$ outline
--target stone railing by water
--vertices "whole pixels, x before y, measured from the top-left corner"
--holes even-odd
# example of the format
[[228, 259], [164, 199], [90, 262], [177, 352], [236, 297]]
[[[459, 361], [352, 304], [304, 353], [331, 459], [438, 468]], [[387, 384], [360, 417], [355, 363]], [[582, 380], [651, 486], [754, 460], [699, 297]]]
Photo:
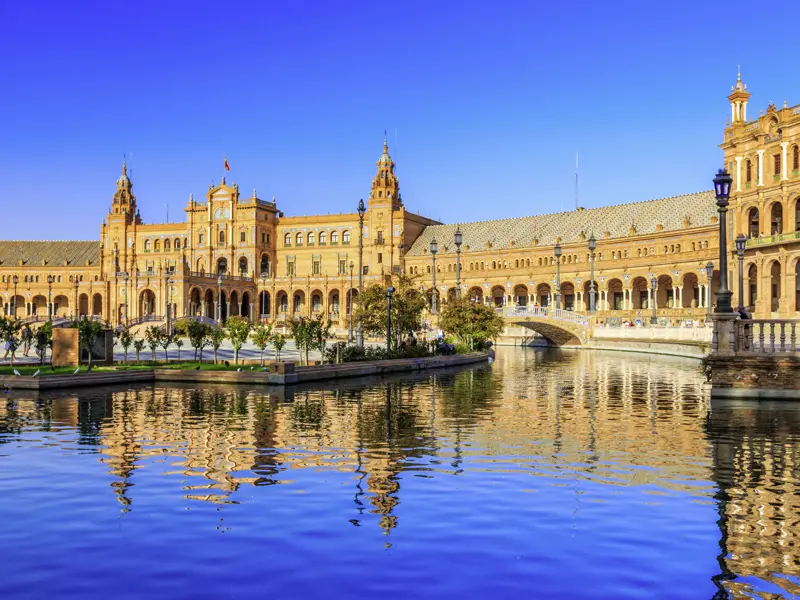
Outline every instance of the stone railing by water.
[[588, 326], [590, 322], [589, 316], [579, 312], [549, 307], [505, 307], [497, 310], [499, 313], [508, 318], [520, 318], [529, 317], [550, 319], [574, 323], [579, 325]]
[[734, 322], [733, 354], [737, 356], [798, 356], [798, 334], [800, 334], [800, 320], [768, 319], [758, 320], [738, 320]]

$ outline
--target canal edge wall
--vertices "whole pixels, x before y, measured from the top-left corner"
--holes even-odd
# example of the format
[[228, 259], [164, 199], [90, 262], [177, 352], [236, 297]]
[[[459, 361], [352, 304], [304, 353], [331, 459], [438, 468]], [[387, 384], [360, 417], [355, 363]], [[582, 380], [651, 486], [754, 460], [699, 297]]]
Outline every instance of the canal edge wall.
[[711, 398], [750, 399], [783, 399], [800, 400], [800, 357], [790, 356], [766, 356], [750, 357], [713, 356], [708, 358], [708, 365], [711, 370]]
[[301, 367], [290, 373], [273, 373], [261, 371], [186, 371], [166, 369], [149, 369], [137, 371], [104, 372], [73, 375], [56, 375], [41, 377], [0, 376], [0, 388], [24, 390], [49, 390], [62, 388], [137, 383], [154, 383], [163, 381], [193, 383], [243, 383], [282, 386], [310, 382], [402, 372], [411, 372], [487, 362], [489, 355], [486, 351], [458, 355], [372, 361]]

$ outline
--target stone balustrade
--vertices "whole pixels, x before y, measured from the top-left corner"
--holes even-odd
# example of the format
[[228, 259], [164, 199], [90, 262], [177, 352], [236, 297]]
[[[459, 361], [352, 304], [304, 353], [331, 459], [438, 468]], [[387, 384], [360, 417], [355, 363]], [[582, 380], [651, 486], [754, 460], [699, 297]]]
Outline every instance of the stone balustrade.
[[738, 320], [733, 322], [734, 332], [734, 356], [798, 356], [797, 336], [800, 331], [800, 320], [772, 319], [760, 319], [758, 320]]

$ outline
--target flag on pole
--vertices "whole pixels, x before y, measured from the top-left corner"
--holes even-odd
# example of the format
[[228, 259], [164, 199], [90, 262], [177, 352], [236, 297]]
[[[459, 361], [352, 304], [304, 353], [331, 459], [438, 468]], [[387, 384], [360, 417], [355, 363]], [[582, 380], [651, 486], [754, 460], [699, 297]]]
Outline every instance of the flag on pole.
[[224, 160], [224, 168], [226, 171], [230, 171], [230, 168], [227, 159], [227, 157], [225, 157]]

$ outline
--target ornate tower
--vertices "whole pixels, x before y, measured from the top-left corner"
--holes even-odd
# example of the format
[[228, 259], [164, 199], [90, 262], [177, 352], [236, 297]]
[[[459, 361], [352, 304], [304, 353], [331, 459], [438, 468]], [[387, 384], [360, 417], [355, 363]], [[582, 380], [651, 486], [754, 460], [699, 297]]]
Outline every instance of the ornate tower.
[[731, 89], [731, 93], [728, 97], [731, 105], [731, 125], [743, 124], [747, 122], [747, 106], [749, 98], [751, 95], [747, 90], [747, 86], [742, 82], [740, 70], [738, 71], [736, 84]]
[[372, 182], [372, 189], [369, 201], [370, 207], [376, 206], [389, 207], [394, 210], [399, 209], [402, 205], [399, 184], [394, 172], [395, 164], [388, 153], [388, 144], [384, 138], [383, 152], [376, 164], [378, 168], [377, 173]]

